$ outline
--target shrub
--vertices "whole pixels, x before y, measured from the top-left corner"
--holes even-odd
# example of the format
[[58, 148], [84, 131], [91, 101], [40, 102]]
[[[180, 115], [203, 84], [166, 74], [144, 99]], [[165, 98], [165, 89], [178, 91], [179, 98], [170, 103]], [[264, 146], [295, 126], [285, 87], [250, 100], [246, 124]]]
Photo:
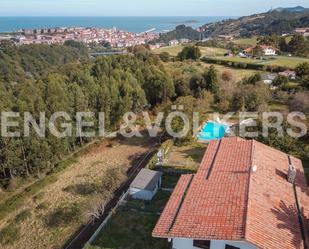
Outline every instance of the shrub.
[[31, 217], [32, 213], [31, 214], [31, 210], [27, 209], [25, 210], [24, 210], [17, 215], [16, 216], [14, 220], [17, 223], [23, 222], [24, 221]]
[[287, 77], [286, 76], [278, 75], [274, 80], [272, 83], [272, 85], [279, 87], [281, 87], [287, 85], [289, 81]]
[[41, 203], [35, 208], [38, 210], [44, 210], [48, 209], [49, 204], [45, 202]]
[[25, 200], [30, 197], [36, 194], [44, 187], [48, 185], [57, 181], [57, 177], [53, 175], [50, 175], [41, 180], [38, 181], [33, 184], [25, 189], [25, 191], [17, 194], [13, 196], [7, 200], [3, 203], [0, 204], [0, 220], [13, 210], [23, 205]]
[[261, 64], [253, 63], [234, 62], [231, 62], [231, 61], [214, 58], [205, 57], [201, 59], [201, 60], [207, 63], [217, 64], [220, 65], [224, 65], [236, 68], [243, 68], [255, 70], [259, 70], [275, 72], [284, 71], [289, 69], [291, 69], [287, 67], [273, 66], [266, 66]]
[[85, 184], [81, 184], [71, 185], [63, 189], [64, 191], [69, 192], [73, 194], [81, 195], [85, 196], [86, 195], [90, 195], [96, 193], [98, 190], [98, 186], [92, 183], [87, 184], [86, 182]]
[[306, 92], [302, 93], [298, 93], [294, 96], [293, 100], [291, 100], [289, 105], [290, 111], [298, 111], [303, 112], [307, 114], [309, 113], [309, 92]]
[[20, 238], [20, 230], [17, 226], [13, 224], [9, 224], [0, 231], [0, 244], [5, 245], [12, 244], [17, 240]]
[[299, 64], [296, 68], [296, 72], [297, 76], [301, 78], [305, 76], [309, 75], [309, 63], [305, 63], [307, 62]]
[[162, 54], [161, 52], [159, 56], [160, 58], [163, 62], [166, 62], [170, 61], [170, 54], [167, 52], [162, 52]]
[[36, 202], [37, 202], [43, 199], [44, 198], [44, 194], [46, 193], [43, 192], [41, 192], [39, 193], [33, 197], [33, 201]]
[[49, 227], [60, 227], [67, 226], [71, 224], [80, 218], [82, 213], [80, 208], [77, 204], [73, 204], [73, 205], [66, 206], [62, 206], [57, 208], [47, 216], [45, 220], [45, 224]]
[[182, 51], [177, 55], [178, 59], [182, 61], [185, 60], [189, 60], [189, 59], [193, 60], [197, 60], [201, 57], [201, 53], [200, 49], [196, 46], [185, 46]]

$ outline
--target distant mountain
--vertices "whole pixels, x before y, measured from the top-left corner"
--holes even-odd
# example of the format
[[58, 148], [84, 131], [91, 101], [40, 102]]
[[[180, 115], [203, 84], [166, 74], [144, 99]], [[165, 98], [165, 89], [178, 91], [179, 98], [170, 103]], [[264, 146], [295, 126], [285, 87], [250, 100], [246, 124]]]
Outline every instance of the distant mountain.
[[280, 35], [286, 33], [292, 33], [295, 28], [304, 27], [309, 27], [309, 9], [304, 8], [300, 6], [290, 8], [278, 8], [265, 13], [250, 15], [252, 16], [247, 16], [236, 19], [231, 19], [213, 23], [207, 24], [202, 27], [205, 36], [210, 37], [214, 37], [220, 35], [230, 35], [244, 37], [255, 35], [268, 35], [275, 34]]
[[273, 10], [273, 11], [277, 11], [280, 12], [285, 11], [293, 13], [298, 13], [302, 12], [307, 11], [309, 10], [308, 8], [305, 8], [301, 6], [297, 6], [295, 7], [290, 7], [286, 8], [280, 7]]

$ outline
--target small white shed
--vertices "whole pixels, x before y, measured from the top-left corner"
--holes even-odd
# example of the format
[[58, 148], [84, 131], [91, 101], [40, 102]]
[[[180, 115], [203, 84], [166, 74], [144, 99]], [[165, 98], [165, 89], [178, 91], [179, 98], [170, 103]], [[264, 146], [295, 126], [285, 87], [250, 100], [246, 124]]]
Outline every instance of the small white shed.
[[130, 190], [129, 192], [132, 197], [132, 198], [136, 199], [147, 200], [151, 200], [157, 192], [158, 190], [161, 186], [162, 177], [162, 173], [160, 172], [154, 171], [147, 169], [142, 169], [131, 184], [130, 186]]

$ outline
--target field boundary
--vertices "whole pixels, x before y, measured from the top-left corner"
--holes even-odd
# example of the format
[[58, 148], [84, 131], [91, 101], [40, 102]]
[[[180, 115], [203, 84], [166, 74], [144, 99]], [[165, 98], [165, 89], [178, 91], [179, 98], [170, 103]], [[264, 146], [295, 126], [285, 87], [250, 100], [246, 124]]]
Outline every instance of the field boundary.
[[112, 216], [114, 211], [115, 210], [120, 206], [128, 195], [129, 193], [129, 188], [123, 195], [120, 199], [115, 207], [110, 211], [108, 215], [95, 232], [88, 241], [83, 248], [84, 249], [85, 249], [96, 239], [98, 235], [101, 231], [106, 225]]
[[[128, 191], [131, 183], [134, 179], [140, 170], [147, 165], [147, 161], [152, 157], [156, 150], [152, 149], [143, 155], [141, 159], [134, 167], [128, 178], [125, 182], [123, 182], [115, 192], [113, 197], [106, 205], [106, 209], [104, 213], [100, 218], [93, 222], [89, 222], [78, 231], [72, 238], [68, 243], [63, 246], [64, 249], [82, 249], [86, 248], [86, 246], [90, 244], [90, 239], [96, 239], [92, 237], [96, 234], [96, 237], [100, 231], [98, 230], [101, 226], [101, 230], [106, 224], [109, 218], [110, 218], [114, 210], [118, 207]], [[106, 218], [107, 221], [105, 222]]]

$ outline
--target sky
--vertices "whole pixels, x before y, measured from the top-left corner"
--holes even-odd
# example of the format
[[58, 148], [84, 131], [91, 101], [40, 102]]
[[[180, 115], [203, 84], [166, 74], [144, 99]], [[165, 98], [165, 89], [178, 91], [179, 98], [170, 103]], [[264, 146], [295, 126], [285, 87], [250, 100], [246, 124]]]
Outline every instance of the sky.
[[269, 9], [277, 7], [303, 6], [309, 8], [309, 0], [0, 0], [0, 16], [241, 16], [268, 11]]

